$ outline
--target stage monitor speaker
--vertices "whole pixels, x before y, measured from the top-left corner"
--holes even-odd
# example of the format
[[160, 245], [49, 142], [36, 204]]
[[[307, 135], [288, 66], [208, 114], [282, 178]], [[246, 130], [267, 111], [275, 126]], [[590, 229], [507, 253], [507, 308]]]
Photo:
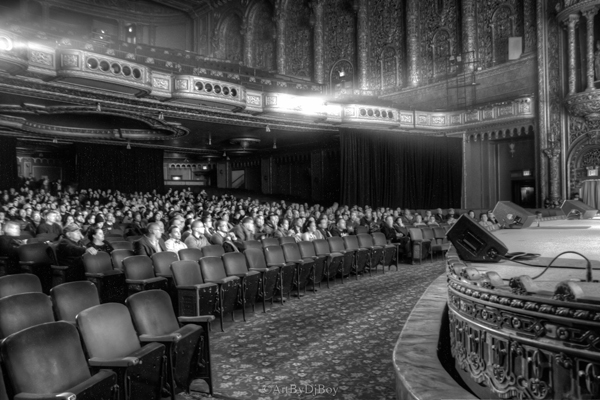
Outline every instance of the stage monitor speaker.
[[486, 262], [498, 262], [502, 260], [500, 256], [504, 256], [508, 251], [504, 243], [497, 238], [467, 215], [462, 215], [446, 234], [448, 238], [456, 249], [459, 256], [463, 261]]
[[581, 201], [577, 200], [567, 200], [562, 203], [561, 210], [568, 216], [572, 212], [576, 211], [580, 213], [582, 219], [591, 219], [597, 214], [598, 210], [594, 209]]
[[499, 201], [494, 208], [493, 212], [500, 225], [507, 228], [529, 228], [536, 219], [535, 214], [530, 212], [519, 206], [509, 201]]

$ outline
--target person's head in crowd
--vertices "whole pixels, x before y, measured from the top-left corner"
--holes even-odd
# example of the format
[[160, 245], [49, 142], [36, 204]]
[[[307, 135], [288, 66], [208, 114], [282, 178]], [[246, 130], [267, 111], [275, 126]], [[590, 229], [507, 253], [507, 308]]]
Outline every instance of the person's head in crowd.
[[73, 216], [69, 214], [66, 214], [63, 218], [62, 224], [64, 225], [62, 226], [67, 226], [76, 222]]
[[264, 226], [264, 218], [262, 215], [259, 215], [255, 218], [254, 222], [256, 227], [260, 229], [261, 228]]
[[480, 214], [480, 221], [483, 222], [488, 222], [489, 218], [488, 220], [488, 214], [484, 212]]
[[325, 230], [328, 228], [329, 224], [329, 220], [325, 217], [321, 217], [318, 221], [318, 227]]
[[156, 220], [156, 225], [157, 223], [161, 232], [161, 235], [165, 233], [165, 231], [164, 222], [162, 220], [158, 220], [157, 222]]
[[91, 214], [88, 214], [87, 219], [86, 217], [86, 222], [88, 225], [92, 225], [95, 224], [96, 219], [95, 215]]
[[59, 217], [58, 213], [55, 211], [51, 210], [46, 213], [46, 215], [45, 219], [47, 223], [51, 225], [52, 224], [56, 223]]
[[385, 219], [385, 224], [389, 227], [393, 227], [394, 221], [394, 217], [392, 215], [388, 215]]
[[316, 224], [314, 220], [307, 220], [307, 221], [304, 226], [303, 232], [307, 232], [312, 233], [316, 232], [317, 226], [316, 228]]
[[290, 220], [286, 218], [284, 218], [280, 221], [279, 225], [282, 229], [286, 231], [289, 230], [290, 226]]
[[420, 214], [416, 214], [415, 219], [415, 223], [422, 223], [423, 221], [423, 219], [421, 215]]
[[103, 231], [102, 228], [97, 227], [93, 227], [88, 230], [87, 236], [89, 241], [95, 244], [100, 245], [104, 243], [105, 236]]
[[229, 229], [228, 222], [222, 219], [221, 219], [217, 221], [217, 230], [220, 232], [225, 233], [229, 232]]
[[147, 234], [148, 238], [153, 239], [160, 239], [162, 235], [162, 233], [160, 229], [160, 226], [156, 223], [150, 223], [147, 227]]
[[116, 223], [116, 219], [114, 214], [110, 212], [106, 214], [106, 222], [111, 225], [115, 224]]
[[25, 209], [20, 209], [19, 212], [19, 217], [21, 220], [25, 220], [27, 216], [27, 213]]
[[432, 216], [432, 214], [430, 210], [426, 210], [425, 213], [424, 220], [429, 221], [431, 216]]
[[254, 232], [254, 219], [251, 217], [244, 217], [242, 220], [242, 226], [246, 229], [251, 232]]
[[177, 241], [181, 239], [181, 231], [179, 227], [175, 225], [172, 225], [168, 230], [169, 239], [170, 238], [177, 240]]
[[74, 215], [75, 221], [77, 223], [81, 225], [81, 224], [85, 223], [85, 219], [84, 214], [80, 212], [76, 212]]
[[404, 215], [406, 216], [410, 216], [411, 214], [410, 208], [409, 210], [408, 208], [404, 210]]
[[472, 218], [475, 218], [475, 212], [473, 210], [469, 210], [468, 212], [468, 216]]
[[436, 216], [430, 216], [428, 221], [430, 224], [434, 224], [438, 225], [437, 224], [435, 217]]
[[343, 218], [339, 218], [337, 221], [337, 225], [338, 229], [343, 230], [347, 229], [346, 228], [346, 222]]
[[139, 222], [143, 221], [142, 220], [142, 214], [140, 212], [136, 212], [133, 216], [134, 221]]
[[67, 225], [63, 230], [63, 233], [65, 237], [75, 242], [79, 242], [82, 238], [83, 240], [83, 235], [78, 225], [74, 224], [69, 224], [71, 225]]
[[204, 224], [205, 227], [207, 228], [212, 227], [213, 222], [212, 220], [212, 216], [208, 213], [201, 218], [203, 219], [201, 219]]
[[102, 214], [97, 214], [95, 217], [95, 222], [96, 226], [101, 228], [104, 226], [105, 220]]
[[6, 236], [17, 237], [21, 235], [21, 229], [20, 224], [16, 221], [7, 221], [4, 226], [4, 233]]
[[273, 213], [269, 215], [269, 220], [273, 227], [278, 225], [279, 217], [277, 214]]
[[41, 223], [41, 215], [40, 211], [36, 210], [34, 210], [31, 215], [31, 219], [36, 225], [40, 223]]
[[200, 220], [196, 220], [192, 223], [191, 227], [192, 229], [192, 233], [195, 237], [199, 237], [205, 233], [205, 228], [204, 223]]
[[449, 208], [448, 210], [448, 214], [452, 216], [455, 216], [455, 210], [453, 208]]

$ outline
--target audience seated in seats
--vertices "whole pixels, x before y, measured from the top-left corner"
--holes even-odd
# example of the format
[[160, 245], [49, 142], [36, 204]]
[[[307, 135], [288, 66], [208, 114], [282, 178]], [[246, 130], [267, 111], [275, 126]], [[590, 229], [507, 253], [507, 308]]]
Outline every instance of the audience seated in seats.
[[412, 226], [414, 222], [415, 218], [414, 217], [409, 209], [405, 209], [405, 210], [402, 217], [402, 221], [405, 226]]
[[269, 237], [266, 230], [265, 225], [264, 217], [261, 215], [259, 215], [254, 218], [254, 223], [255, 227], [254, 236], [255, 240], [259, 240], [259, 241], [268, 237]]
[[327, 238], [332, 236], [332, 235], [328, 228], [329, 226], [329, 221], [327, 217], [326, 216], [322, 216], [318, 221], [317, 231], [315, 234], [317, 237], [317, 239], [327, 239]]
[[393, 226], [396, 231], [396, 232], [400, 233], [404, 236], [408, 236], [408, 229], [404, 224], [403, 219], [400, 215], [400, 217], [397, 217]]
[[172, 225], [168, 230], [169, 239], [165, 243], [166, 250], [173, 252], [178, 253], [179, 250], [187, 248], [187, 245], [181, 241], [181, 235], [180, 228], [176, 225]]
[[[400, 238], [404, 237], [406, 234], [396, 230], [394, 224], [394, 220], [392, 215], [388, 215], [385, 220], [381, 227], [381, 231], [389, 242], [398, 242]], [[398, 218], [398, 222], [402, 223], [401, 218]]]
[[41, 213], [39, 210], [33, 210], [31, 214], [30, 221], [30, 226], [32, 230], [31, 234], [34, 236], [37, 234], [37, 231], [42, 222], [42, 218]]
[[476, 218], [475, 213], [473, 210], [469, 210], [467, 214], [467, 215], [473, 219], [475, 219]]
[[215, 233], [211, 236], [210, 243], [213, 245], [224, 245], [225, 242], [229, 242], [233, 244], [236, 239], [235, 235], [231, 232], [229, 232], [228, 226], [228, 222], [224, 220], [220, 219], [217, 223], [217, 229]]
[[301, 241], [301, 236], [303, 232], [303, 228], [304, 220], [299, 216], [299, 217], [294, 219], [291, 226], [290, 230], [292, 233], [297, 242]]
[[81, 224], [82, 232], [84, 232], [86, 234], [87, 234], [92, 226], [95, 226], [96, 217], [95, 215], [90, 213], [86, 217], [85, 222], [82, 226]]
[[161, 237], [161, 233], [159, 224], [155, 223], [149, 223], [147, 230], [147, 234], [142, 236], [142, 237], [134, 242], [134, 251], [136, 255], [144, 255], [150, 257], [154, 254], [160, 252], [167, 250], [164, 241]]
[[422, 216], [418, 214], [416, 214], [414, 221], [415, 222], [411, 225], [414, 227], [420, 227], [427, 226], [427, 225], [423, 220]]
[[254, 240], [254, 218], [247, 216], [242, 219], [241, 223], [237, 225], [233, 228], [233, 232], [238, 241], [237, 240], [236, 244], [240, 250], [244, 250], [243, 242], [246, 241]]
[[435, 219], [438, 224], [445, 222], [447, 218], [443, 214], [443, 212], [441, 208], [437, 208], [436, 210], [436, 214], [434, 215]]
[[431, 221], [431, 217], [433, 216], [430, 210], [426, 210], [423, 217], [423, 223], [424, 221], [427, 225]]
[[211, 215], [207, 213], [202, 219], [203, 225], [204, 223], [205, 230], [204, 234], [206, 238], [210, 241], [210, 239], [216, 232], [216, 231], [213, 227], [213, 221]]
[[89, 241], [85, 247], [92, 247], [99, 251], [102, 251], [111, 254], [114, 249], [112, 245], [104, 240], [105, 236], [104, 232], [101, 228], [97, 227], [91, 227], [88, 232], [87, 236]]
[[488, 227], [493, 226], [493, 223], [488, 220], [488, 216], [487, 213], [481, 213], [480, 216], [479, 225], [480, 225], [487, 228]]
[[84, 237], [78, 225], [72, 224], [64, 228], [63, 235], [56, 248], [56, 254], [58, 265], [71, 267], [79, 269], [83, 269], [82, 257], [86, 252], [95, 256], [99, 251], [93, 247], [86, 247], [80, 242]]
[[[356, 210], [350, 212], [350, 214], [349, 218], [346, 222], [346, 225], [348, 232], [355, 232], [356, 227], [360, 226], [361, 224], [361, 218], [359, 218], [358, 213]], [[324, 231], [320, 233], [324, 234]]]
[[277, 229], [274, 233], [274, 237], [278, 238], [285, 237], [289, 237], [294, 236], [294, 234], [290, 229], [290, 220], [287, 218], [283, 218], [279, 223], [279, 225]]
[[21, 233], [20, 224], [15, 221], [7, 221], [4, 225], [4, 234], [0, 238], [0, 256], [7, 257], [6, 272], [10, 274], [19, 272], [19, 258], [17, 249], [20, 245], [28, 243], [26, 239], [20, 239]]
[[304, 232], [301, 236], [301, 241], [311, 241], [311, 242], [315, 240], [320, 239], [317, 235], [317, 231], [316, 224], [314, 220], [308, 220], [306, 224], [305, 225]]
[[446, 217], [446, 221], [447, 221], [451, 219], [457, 220], [459, 217], [459, 216], [455, 211], [455, 209], [451, 208], [449, 208]]
[[455, 215], [450, 215], [450, 216], [446, 221], [447, 224], [452, 225], [457, 222], [458, 217], [453, 216]]
[[499, 225], [499, 223], [497, 219], [493, 213], [493, 210], [489, 210], [487, 211], [488, 221], [491, 222], [493, 224]]
[[45, 221], [39, 225], [36, 233], [39, 235], [46, 234], [58, 238], [62, 234], [62, 230], [61, 226], [57, 223], [59, 216], [58, 212], [51, 210], [46, 215]]
[[343, 218], [339, 218], [337, 221], [336, 225], [330, 229], [331, 236], [343, 237], [348, 235], [348, 233], [346, 229], [346, 222]]
[[267, 221], [265, 222], [264, 229], [268, 237], [276, 237], [275, 232], [276, 232], [278, 228], [279, 217], [276, 213], [271, 213], [269, 216]]
[[201, 220], [197, 220], [192, 223], [192, 230], [190, 235], [186, 238], [185, 243], [188, 248], [196, 248], [200, 249], [210, 244], [205, 234], [205, 228], [204, 224]]
[[439, 226], [439, 225], [436, 220], [435, 216], [431, 215], [428, 220], [427, 223], [428, 226]]

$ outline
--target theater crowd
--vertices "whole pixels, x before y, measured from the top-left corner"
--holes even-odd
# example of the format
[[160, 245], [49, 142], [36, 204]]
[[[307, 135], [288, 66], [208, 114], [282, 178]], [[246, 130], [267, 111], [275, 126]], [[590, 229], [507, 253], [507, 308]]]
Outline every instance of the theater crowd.
[[[405, 258], [410, 258], [409, 227], [451, 226], [459, 216], [454, 209], [416, 212], [406, 209], [334, 204], [330, 206], [280, 202], [262, 202], [249, 198], [238, 198], [229, 195], [209, 196], [205, 192], [195, 193], [189, 188], [180, 190], [169, 189], [166, 193], [125, 193], [115, 190], [76, 189], [63, 186], [61, 182], [36, 181], [23, 179], [20, 189], [3, 190], [0, 202], [0, 256], [9, 257], [7, 272], [18, 263], [16, 248], [21, 244], [42, 241], [57, 243], [56, 251], [59, 265], [72, 265], [86, 252], [94, 254], [98, 251], [112, 252], [112, 246], [105, 236], [115, 231], [132, 241], [136, 254], [150, 256], [156, 252], [167, 251], [177, 252], [181, 249], [193, 247], [201, 248], [210, 244], [221, 244], [229, 251], [244, 251], [244, 241], [268, 238], [294, 237], [296, 241], [310, 241], [360, 233], [383, 232], [389, 242], [400, 242], [406, 244]], [[498, 224], [491, 211], [476, 216], [472, 210], [469, 215], [485, 227], [498, 228]]]

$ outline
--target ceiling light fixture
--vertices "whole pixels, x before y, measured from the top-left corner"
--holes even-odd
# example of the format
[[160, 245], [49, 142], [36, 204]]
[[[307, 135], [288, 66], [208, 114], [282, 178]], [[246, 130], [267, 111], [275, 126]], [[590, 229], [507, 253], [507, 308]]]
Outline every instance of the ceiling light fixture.
[[277, 141], [276, 136], [274, 136], [273, 141], [273, 149], [277, 149]]
[[271, 130], [268, 124], [265, 129], [266, 132], [271, 132]]
[[130, 142], [127, 142], [126, 150], [127, 148], [127, 150], [131, 150], [131, 147]]
[[159, 120], [164, 120], [164, 116], [163, 112], [159, 112], [158, 117]]
[[211, 132], [209, 132], [208, 143], [208, 145], [212, 145], [212, 136]]
[[102, 111], [101, 106], [101, 105], [102, 104], [98, 103], [96, 105], [96, 110], [97, 112], [101, 112]]

